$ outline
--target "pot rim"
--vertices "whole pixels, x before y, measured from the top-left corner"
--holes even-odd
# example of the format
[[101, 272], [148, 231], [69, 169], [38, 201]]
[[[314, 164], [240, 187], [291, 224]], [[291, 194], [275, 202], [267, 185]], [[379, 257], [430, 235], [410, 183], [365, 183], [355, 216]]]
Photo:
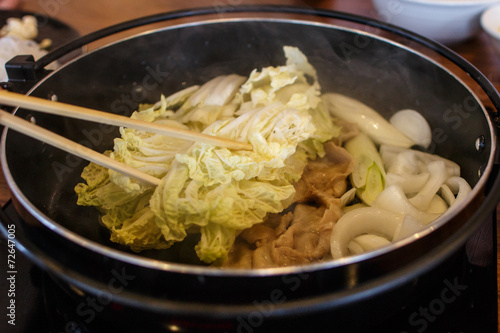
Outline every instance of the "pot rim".
[[[488, 163], [481, 177], [468, 196], [463, 202], [448, 213], [432, 222], [424, 230], [378, 250], [358, 255], [301, 266], [266, 268], [246, 270], [248, 269], [221, 268], [191, 265], [178, 263], [165, 262], [118, 250], [90, 240], [60, 225], [44, 214], [27, 199], [15, 182], [9, 169], [5, 151], [5, 147], [8, 130], [4, 131], [2, 138], [2, 151], [1, 158], [4, 175], [11, 190], [16, 197], [28, 211], [32, 215], [46, 227], [76, 244], [94, 252], [131, 264], [153, 269], [187, 274], [226, 276], [260, 276], [281, 275], [302, 272], [310, 272], [358, 263], [398, 249], [429, 234], [446, 223], [450, 219], [458, 215], [485, 187], [491, 175], [494, 162], [494, 156], [497, 149], [496, 144], [495, 130], [484, 106], [474, 92], [456, 75], [439, 63], [420, 52], [386, 38], [353, 28], [342, 27], [338, 25], [305, 20], [278, 18], [227, 18], [225, 19], [207, 19], [190, 23], [178, 24], [141, 33], [113, 42], [91, 52], [95, 52], [128, 39], [165, 30], [169, 30], [208, 24], [216, 24], [228, 22], [271, 22], [301, 24], [320, 26], [326, 28], [342, 30], [360, 34], [397, 46], [417, 55], [432, 63], [456, 79], [462, 86], [468, 90], [481, 107], [490, 129], [491, 150]], [[78, 57], [54, 72], [62, 70], [70, 63], [79, 59]], [[30, 89], [29, 93], [39, 86], [43, 80]]]
[[[373, 298], [384, 294], [388, 291], [407, 285], [419, 277], [432, 271], [451, 258], [453, 254], [450, 248], [455, 249], [464, 244], [469, 237], [468, 235], [477, 229], [475, 223], [468, 223], [463, 226], [446, 241], [434, 248], [423, 256], [383, 275], [360, 284], [356, 284], [349, 288], [344, 288], [290, 300], [275, 304], [272, 313], [273, 317], [293, 316], [330, 310], [349, 304], [354, 304], [368, 298]], [[230, 319], [236, 316], [243, 316], [255, 312], [255, 305], [246, 303], [205, 302], [176, 300], [124, 289], [117, 293], [112, 293], [113, 301], [125, 305], [159, 313], [166, 312], [170, 314], [193, 316], [205, 316], [209, 311], [211, 319]], [[109, 283], [95, 278], [90, 274], [86, 275], [80, 273], [65, 263], [48, 255], [35, 244], [27, 240], [23, 230], [19, 235], [19, 229], [16, 233], [21, 241], [16, 243], [27, 258], [42, 269], [48, 270], [52, 278], [60, 279], [64, 283], [80, 297], [85, 297], [86, 292], [97, 296], [109, 287]], [[7, 231], [3, 218], [0, 227], [0, 232], [6, 235]], [[4, 215], [3, 210], [0, 215]]]

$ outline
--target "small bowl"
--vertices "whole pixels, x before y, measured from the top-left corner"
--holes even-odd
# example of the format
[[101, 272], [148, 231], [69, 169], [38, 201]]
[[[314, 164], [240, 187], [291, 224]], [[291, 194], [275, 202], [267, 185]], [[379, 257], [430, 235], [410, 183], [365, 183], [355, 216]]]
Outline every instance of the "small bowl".
[[441, 43], [448, 45], [456, 44], [464, 41], [476, 35], [480, 28], [479, 18], [482, 12], [495, 3], [500, 3], [500, 0], [372, 0], [376, 10], [382, 19], [387, 22], [417, 33]]
[[481, 26], [490, 38], [492, 45], [496, 51], [500, 58], [500, 4], [491, 7], [485, 11], [483, 13], [480, 20]]

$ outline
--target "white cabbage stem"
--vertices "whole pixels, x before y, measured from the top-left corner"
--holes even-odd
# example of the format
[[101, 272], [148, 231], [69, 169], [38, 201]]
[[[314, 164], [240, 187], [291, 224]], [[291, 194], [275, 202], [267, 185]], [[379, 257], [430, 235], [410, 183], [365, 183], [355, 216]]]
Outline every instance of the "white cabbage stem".
[[224, 75], [218, 76], [201, 86], [187, 101], [190, 106], [196, 106], [201, 104], [208, 105], [222, 106], [227, 104], [234, 96], [246, 79], [246, 77], [235, 74], [230, 74], [228, 75]]

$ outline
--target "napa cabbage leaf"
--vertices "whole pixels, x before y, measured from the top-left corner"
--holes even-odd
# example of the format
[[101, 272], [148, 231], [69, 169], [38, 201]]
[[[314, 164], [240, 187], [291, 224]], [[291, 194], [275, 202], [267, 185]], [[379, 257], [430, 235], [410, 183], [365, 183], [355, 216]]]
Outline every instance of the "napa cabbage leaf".
[[160, 185], [154, 188], [127, 177], [91, 164], [85, 168], [82, 176], [86, 182], [78, 185], [76, 191], [81, 205], [97, 206], [103, 214], [101, 221], [111, 232], [111, 240], [129, 246], [135, 251], [164, 248], [183, 240], [191, 233], [198, 233], [200, 238], [195, 248], [198, 258], [207, 263], [219, 262], [225, 259], [237, 235], [243, 230], [263, 221], [268, 213], [279, 213], [291, 204], [295, 193], [293, 183], [299, 179], [308, 160], [324, 154], [323, 143], [338, 135], [341, 129], [332, 120], [327, 107], [322, 99], [316, 72], [298, 48], [285, 46], [284, 50], [286, 65], [253, 70], [247, 77], [235, 74], [219, 76], [199, 86], [192, 86], [166, 97], [152, 105], [143, 105], [131, 117], [248, 143], [254, 147], [252, 151], [237, 151], [197, 142], [191, 142], [127, 128], [120, 128], [120, 137], [116, 139], [110, 157], [161, 179]]

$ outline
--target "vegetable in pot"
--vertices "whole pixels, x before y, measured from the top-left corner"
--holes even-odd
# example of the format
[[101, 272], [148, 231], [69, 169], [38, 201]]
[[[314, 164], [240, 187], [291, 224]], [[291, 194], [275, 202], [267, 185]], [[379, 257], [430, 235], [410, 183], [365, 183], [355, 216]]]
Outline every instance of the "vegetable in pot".
[[392, 115], [389, 121], [392, 125], [411, 139], [417, 145], [427, 148], [431, 145], [432, 137], [431, 129], [426, 119], [418, 112], [414, 110], [408, 109], [404, 109], [406, 110], [401, 110]]
[[[263, 221], [267, 214], [281, 212], [291, 204], [295, 193], [293, 182], [299, 180], [308, 159], [324, 155], [323, 143], [340, 134], [340, 128], [333, 122], [320, 96], [320, 89], [314, 69], [297, 48], [284, 47], [287, 65], [254, 70], [247, 78], [236, 75], [219, 76], [200, 86], [193, 86], [163, 99], [155, 105], [145, 105], [131, 117], [200, 131], [204, 133], [251, 143], [254, 151], [235, 151], [200, 143], [193, 143], [131, 129], [121, 128], [121, 137], [116, 139], [110, 157], [163, 179], [156, 190], [127, 177], [110, 172], [100, 184], [93, 184], [94, 172], [103, 172], [91, 164], [82, 175], [87, 182], [76, 187], [80, 204], [97, 204], [103, 213], [102, 222], [111, 232], [113, 241], [129, 246], [136, 251], [147, 249], [161, 249], [186, 238], [188, 233], [199, 232], [201, 238], [195, 250], [202, 261], [209, 263], [224, 261], [236, 237], [243, 230]], [[120, 199], [108, 203], [106, 198], [112, 196]]]
[[378, 152], [376, 147], [366, 134], [360, 132], [360, 134], [346, 142], [344, 146], [347, 151], [353, 156], [355, 167], [350, 177], [352, 186], [357, 190], [357, 194], [362, 201], [369, 205], [373, 202], [378, 195], [384, 188], [386, 175], [382, 159]]
[[[110, 230], [112, 242], [129, 246], [132, 250], [165, 249], [194, 233], [200, 237], [195, 249], [199, 259], [208, 264], [245, 267], [264, 267], [300, 264], [372, 251], [413, 234], [462, 201], [471, 188], [461, 176], [458, 165], [441, 157], [409, 149], [413, 144], [425, 142], [414, 136], [410, 138], [400, 132], [401, 124], [392, 125], [367, 105], [343, 95], [332, 93], [322, 95], [315, 71], [303, 53], [295, 47], [284, 47], [287, 65], [254, 70], [246, 77], [234, 74], [219, 76], [201, 85], [194, 85], [166, 97], [152, 105], [142, 105], [131, 117], [250, 143], [255, 148], [251, 151], [236, 151], [201, 143], [195, 143], [129, 128], [120, 128], [120, 137], [115, 139], [113, 151], [105, 152], [112, 158], [161, 179], [160, 185], [155, 188], [91, 163], [81, 174], [85, 182], [77, 185], [78, 204], [98, 207], [102, 214], [101, 223]], [[353, 188], [348, 188], [348, 176]]]
[[333, 116], [356, 124], [362, 132], [366, 133], [376, 144], [384, 144], [409, 148], [416, 143], [392, 125], [375, 110], [363, 103], [350, 97], [336, 93], [326, 93], [324, 98], [328, 105], [330, 112]]
[[371, 203], [371, 207], [350, 210], [340, 218], [332, 232], [331, 241], [331, 249], [332, 257], [336, 259], [349, 255], [358, 254], [379, 248], [384, 244], [388, 244], [416, 234], [427, 225], [449, 211], [453, 207], [463, 200], [471, 190], [470, 185], [460, 176], [460, 169], [457, 164], [442, 157], [410, 149], [386, 145], [382, 145], [379, 152], [387, 171], [385, 188], [381, 191]]

